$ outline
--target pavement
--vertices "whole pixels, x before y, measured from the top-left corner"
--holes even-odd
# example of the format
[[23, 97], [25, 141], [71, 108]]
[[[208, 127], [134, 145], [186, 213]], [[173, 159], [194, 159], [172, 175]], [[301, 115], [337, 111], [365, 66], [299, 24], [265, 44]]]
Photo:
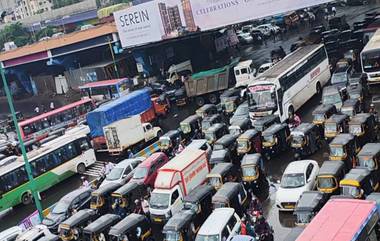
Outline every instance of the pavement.
[[[263, 204], [265, 211], [265, 216], [274, 229], [274, 236], [276, 241], [283, 240], [290, 231], [294, 224], [295, 219], [292, 213], [279, 212], [274, 205], [276, 191], [283, 172], [286, 167], [293, 159], [293, 153], [288, 151], [268, 161], [265, 166], [269, 174], [269, 178], [272, 182], [271, 195]], [[291, 35], [286, 36], [283, 40], [276, 41], [268, 40], [267, 45], [257, 46], [247, 46], [241, 49], [242, 57], [248, 59], [253, 59], [255, 64], [258, 66], [266, 62], [270, 61], [270, 51], [281, 46], [288, 52], [291, 45], [294, 42], [300, 37], [308, 33], [308, 28], [299, 29], [299, 33], [296, 32]], [[74, 189], [80, 185], [80, 180], [78, 176], [75, 176], [49, 190], [43, 194], [43, 204], [44, 208], [48, 207], [68, 192]], [[345, 14], [346, 18], [349, 23], [363, 19], [365, 13], [376, 10], [380, 7], [380, 0], [375, 0], [373, 4], [363, 6], [349, 7], [338, 7], [338, 15]], [[189, 105], [184, 108], [180, 108], [174, 107], [169, 115], [160, 123], [164, 130], [172, 129], [178, 126], [180, 121], [192, 114], [196, 108], [194, 105]], [[29, 214], [33, 212], [34, 207], [31, 205], [26, 207], [17, 207], [11, 214], [6, 216], [6, 222], [0, 222], [0, 231], [14, 225]], [[311, 114], [313, 110], [320, 102], [319, 97], [314, 97], [304, 105], [298, 112], [301, 117], [302, 122], [312, 122]], [[318, 161], [320, 165], [323, 161], [323, 153], [328, 151], [326, 146], [308, 158]], [[161, 236], [157, 236], [155, 240], [161, 240]]]

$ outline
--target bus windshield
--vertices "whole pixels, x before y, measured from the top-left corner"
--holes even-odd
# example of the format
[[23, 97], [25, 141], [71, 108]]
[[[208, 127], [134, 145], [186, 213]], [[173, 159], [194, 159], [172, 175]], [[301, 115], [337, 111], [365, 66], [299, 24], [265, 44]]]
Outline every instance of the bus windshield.
[[377, 52], [371, 51], [373, 52], [362, 53], [362, 62], [364, 71], [369, 72], [373, 72], [380, 71], [380, 51], [375, 51]]
[[272, 85], [256, 85], [258, 86], [253, 86], [249, 88], [250, 92], [248, 96], [248, 102], [251, 109], [264, 110], [272, 110], [276, 108], [276, 100], [274, 90], [274, 86]]

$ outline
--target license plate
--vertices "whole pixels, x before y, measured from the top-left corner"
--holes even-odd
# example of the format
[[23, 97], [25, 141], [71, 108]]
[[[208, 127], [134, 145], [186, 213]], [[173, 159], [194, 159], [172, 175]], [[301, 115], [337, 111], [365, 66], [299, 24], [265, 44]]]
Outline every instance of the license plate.
[[159, 218], [154, 218], [154, 221], [157, 222], [161, 222], [163, 221]]
[[294, 206], [292, 205], [287, 205], [286, 204], [285, 209], [294, 209]]

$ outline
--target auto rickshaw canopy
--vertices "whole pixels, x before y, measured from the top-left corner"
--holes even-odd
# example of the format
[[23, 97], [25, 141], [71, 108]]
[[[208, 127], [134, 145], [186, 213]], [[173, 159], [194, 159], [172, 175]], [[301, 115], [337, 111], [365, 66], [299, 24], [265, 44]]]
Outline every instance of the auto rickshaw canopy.
[[94, 221], [84, 228], [83, 231], [86, 235], [87, 234], [99, 233], [103, 231], [109, 227], [113, 225], [120, 220], [120, 216], [113, 214], [105, 214]]

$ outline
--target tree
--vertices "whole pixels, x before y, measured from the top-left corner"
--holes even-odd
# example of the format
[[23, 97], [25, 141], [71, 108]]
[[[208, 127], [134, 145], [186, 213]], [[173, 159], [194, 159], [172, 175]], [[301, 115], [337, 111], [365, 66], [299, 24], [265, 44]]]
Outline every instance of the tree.
[[0, 46], [3, 47], [5, 42], [8, 42], [13, 41], [18, 47], [23, 46], [27, 44], [32, 42], [32, 40], [30, 34], [27, 30], [20, 22], [16, 22], [6, 26], [3, 30], [0, 31]]
[[51, 37], [55, 32], [55, 28], [51, 26], [47, 26], [36, 33], [36, 39], [38, 40], [42, 38], [47, 36]]
[[54, 0], [52, 1], [53, 5], [52, 8], [55, 9], [63, 7], [77, 3], [83, 1], [81, 0]]

